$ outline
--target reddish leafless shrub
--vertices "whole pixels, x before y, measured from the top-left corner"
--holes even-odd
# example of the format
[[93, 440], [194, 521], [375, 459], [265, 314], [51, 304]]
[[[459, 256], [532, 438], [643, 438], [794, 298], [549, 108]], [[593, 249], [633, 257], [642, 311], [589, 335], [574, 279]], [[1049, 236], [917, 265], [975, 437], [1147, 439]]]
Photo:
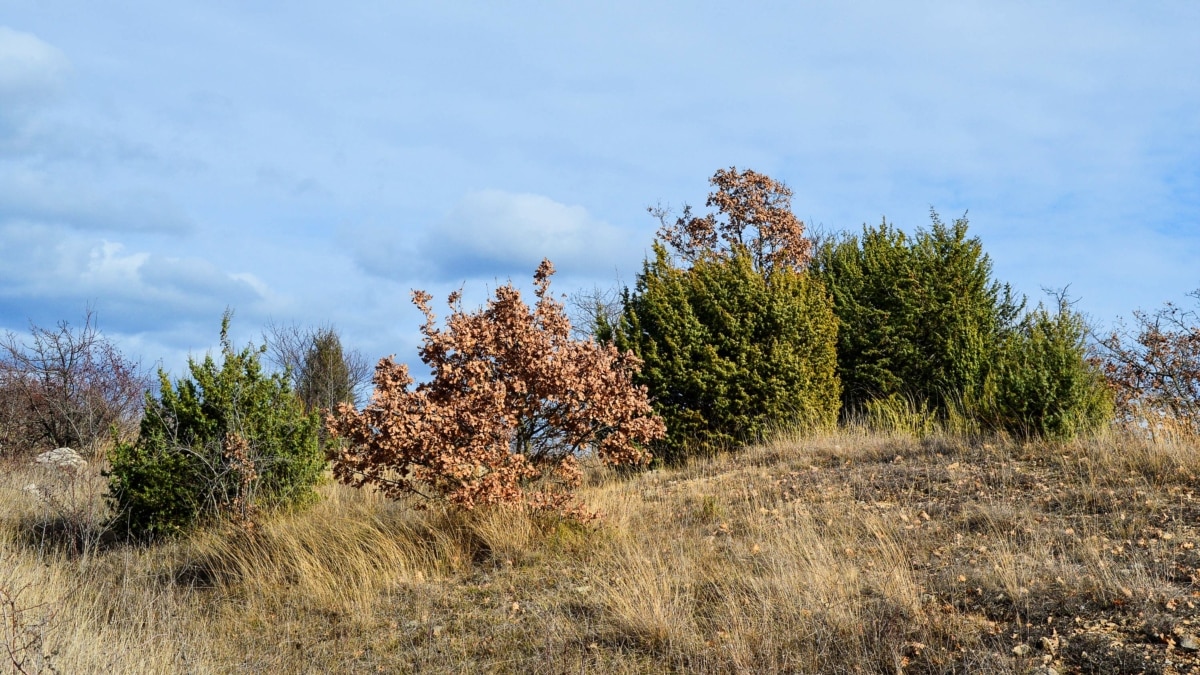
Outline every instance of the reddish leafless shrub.
[[115, 428], [118, 436], [129, 437], [136, 433], [148, 381], [138, 364], [127, 360], [116, 346], [98, 330], [89, 311], [81, 327], [75, 328], [62, 321], [53, 329], [32, 325], [28, 342], [10, 332], [0, 339], [0, 441], [2, 454], [28, 454], [60, 447], [71, 447], [95, 455]]
[[583, 478], [576, 459], [579, 453], [591, 449], [606, 463], [638, 465], [650, 460], [643, 445], [665, 434], [663, 422], [652, 413], [644, 388], [635, 387], [630, 380], [641, 361], [608, 345], [570, 339], [570, 323], [561, 304], [548, 294], [553, 265], [544, 259], [534, 277], [538, 301], [531, 310], [511, 284], [499, 288], [484, 309], [464, 312], [458, 292], [448, 298], [452, 311], [444, 328], [438, 328], [425, 291], [413, 291], [413, 301], [426, 316], [420, 357], [431, 368], [432, 380], [409, 389], [413, 383], [406, 366], [386, 357], [376, 366], [373, 400], [360, 412], [345, 404], [326, 420], [328, 429], [345, 443], [333, 466], [336, 478], [357, 487], [372, 485], [393, 499], [412, 494], [444, 499], [466, 509], [483, 504], [512, 503], [582, 515], [570, 494]]
[[[1190, 433], [1200, 433], [1200, 320], [1195, 310], [1187, 311], [1170, 303], [1153, 313], [1134, 312], [1135, 332], [1120, 327], [1098, 341], [1099, 359], [1115, 394], [1118, 418], [1128, 426], [1139, 427], [1146, 424], [1151, 433], [1166, 429], [1174, 429]], [[1194, 291], [1191, 295], [1200, 301], [1200, 291]]]
[[761, 271], [786, 267], [796, 269], [806, 266], [812, 254], [812, 242], [805, 235], [805, 225], [791, 211], [791, 190], [784, 184], [752, 170], [741, 172], [733, 168], [718, 170], [710, 180], [713, 190], [706, 201], [706, 206], [717, 208], [723, 219], [714, 214], [698, 217], [692, 216], [690, 207], [685, 206], [682, 215], [672, 223], [667, 222], [668, 212], [660, 208], [651, 208], [650, 212], [660, 220], [661, 226], [657, 236], [688, 262], [693, 262], [702, 255], [719, 254], [735, 246], [744, 246], [750, 252], [756, 268]]

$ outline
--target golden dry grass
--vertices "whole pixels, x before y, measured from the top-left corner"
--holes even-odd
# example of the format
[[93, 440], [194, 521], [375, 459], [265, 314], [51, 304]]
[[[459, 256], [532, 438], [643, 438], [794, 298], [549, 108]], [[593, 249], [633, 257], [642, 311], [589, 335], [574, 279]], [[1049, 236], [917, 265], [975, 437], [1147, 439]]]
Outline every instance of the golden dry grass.
[[[605, 518], [593, 527], [512, 510], [422, 511], [333, 484], [322, 486], [322, 501], [306, 511], [268, 515], [253, 534], [225, 526], [149, 548], [111, 541], [84, 526], [66, 527], [22, 488], [38, 478], [25, 466], [9, 466], [0, 485], [0, 664], [33, 672], [392, 672], [685, 672], [971, 673], [1034, 672], [1186, 672], [1200, 666], [1187, 641], [1200, 631], [1200, 497], [1200, 446], [1185, 436], [1152, 442], [1116, 435], [1063, 445], [879, 434], [850, 430], [827, 436], [784, 438], [734, 454], [626, 477], [593, 466], [581, 496]], [[102, 482], [86, 479], [78, 487], [76, 519], [100, 521], [95, 499]]]

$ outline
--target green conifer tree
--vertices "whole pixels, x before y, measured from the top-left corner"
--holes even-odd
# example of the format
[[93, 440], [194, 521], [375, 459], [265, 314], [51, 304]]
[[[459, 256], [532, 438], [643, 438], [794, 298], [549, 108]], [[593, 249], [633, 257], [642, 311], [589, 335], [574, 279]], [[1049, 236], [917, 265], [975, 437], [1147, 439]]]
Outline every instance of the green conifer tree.
[[1002, 342], [1012, 327], [1024, 304], [1015, 300], [1010, 287], [991, 280], [992, 265], [978, 238], [967, 238], [968, 221], [963, 217], [948, 226], [932, 211], [932, 226], [909, 237], [885, 221], [877, 227], [864, 226], [861, 236], [848, 235], [824, 242], [814, 257], [813, 268], [829, 287], [838, 321], [838, 366], [843, 388], [844, 411], [855, 412], [869, 401], [899, 397], [940, 410], [954, 400], [977, 395]]
[[[803, 235], [803, 225], [790, 211], [790, 190], [760, 173], [732, 169], [716, 173], [708, 205], [717, 207], [719, 213], [693, 219], [688, 208], [674, 224], [664, 221], [654, 248], [654, 259], [646, 261], [633, 291], [625, 289], [620, 320], [614, 327], [603, 315], [597, 317], [597, 336], [637, 355], [645, 365], [635, 381], [648, 387], [653, 407], [667, 424], [667, 438], [654, 447], [654, 455], [672, 463], [694, 454], [729, 448], [760, 436], [776, 425], [828, 426], [836, 422], [840, 392], [836, 369], [836, 330], [831, 301], [822, 282], [805, 271], [811, 244]], [[680, 257], [683, 267], [672, 261], [667, 245]]]

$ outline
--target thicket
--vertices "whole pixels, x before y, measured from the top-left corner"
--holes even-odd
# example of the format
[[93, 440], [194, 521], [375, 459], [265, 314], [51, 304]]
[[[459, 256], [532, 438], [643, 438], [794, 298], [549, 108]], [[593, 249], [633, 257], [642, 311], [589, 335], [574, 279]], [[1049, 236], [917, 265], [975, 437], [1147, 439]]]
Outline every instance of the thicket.
[[420, 359], [430, 367], [431, 379], [410, 389], [413, 383], [406, 366], [386, 357], [376, 367], [373, 399], [360, 411], [343, 403], [327, 422], [327, 429], [343, 443], [334, 465], [334, 477], [355, 487], [373, 486], [392, 499], [413, 496], [442, 500], [467, 509], [484, 504], [513, 504], [585, 517], [572, 494], [583, 478], [576, 457], [583, 452], [595, 452], [606, 464], [639, 465], [649, 461], [648, 444], [663, 434], [663, 422], [653, 415], [643, 387], [635, 386], [631, 378], [641, 364], [636, 357], [590, 340], [574, 340], [563, 306], [548, 293], [553, 267], [546, 259], [534, 275], [537, 302], [531, 309], [510, 283], [499, 288], [483, 309], [464, 311], [458, 292], [449, 296], [451, 311], [444, 328], [439, 328], [427, 293], [415, 290], [412, 300], [425, 316]]
[[1111, 401], [1098, 368], [1087, 360], [1087, 325], [1061, 296], [1054, 312], [1041, 306], [1027, 313], [1008, 285], [993, 280], [991, 262], [978, 238], [969, 237], [966, 217], [947, 225], [931, 210], [932, 225], [910, 237], [885, 221], [877, 227], [864, 226], [861, 235], [847, 234], [824, 241], [813, 259], [813, 269], [829, 285], [838, 322], [838, 369], [843, 385], [843, 412], [849, 416], [908, 409], [936, 420], [954, 419], [959, 426], [1000, 430], [1024, 436], [1068, 437], [1096, 428], [1111, 418]]
[[220, 364], [209, 354], [201, 361], [189, 359], [190, 378], [182, 378], [172, 384], [166, 372], [159, 370], [160, 387], [157, 398], [146, 392], [145, 412], [136, 441], [117, 444], [110, 454], [109, 499], [119, 522], [134, 536], [149, 537], [177, 532], [204, 520], [226, 517], [249, 527], [260, 507], [301, 503], [310, 499], [325, 463], [318, 442], [319, 419], [316, 413], [307, 413], [283, 373], [267, 374], [259, 361], [267, 348], [250, 346], [236, 351], [228, 335], [231, 316], [228, 312], [222, 320]]
[[29, 456], [62, 447], [70, 447], [92, 457], [114, 437], [130, 439], [137, 430], [147, 380], [139, 365], [125, 358], [118, 348], [98, 330], [92, 312], [87, 312], [81, 326], [74, 327], [65, 321], [50, 329], [31, 324], [28, 339], [9, 332], [0, 341], [0, 456]]
[[864, 226], [861, 235], [847, 234], [825, 241], [815, 254], [813, 268], [830, 290], [838, 323], [838, 368], [842, 383], [843, 410], [853, 415], [873, 400], [903, 398], [943, 410], [960, 398], [979, 392], [989, 367], [1007, 333], [1013, 328], [1022, 308], [1009, 287], [992, 280], [992, 265], [978, 238], [967, 238], [968, 221], [963, 217], [948, 225], [932, 212], [932, 226], [909, 236], [885, 221], [877, 226]]
[[597, 316], [598, 337], [636, 355], [645, 364], [634, 381], [647, 387], [655, 410], [666, 421], [667, 435], [654, 445], [655, 454], [672, 463], [692, 455], [731, 447], [764, 434], [771, 426], [796, 422], [817, 427], [835, 424], [840, 390], [836, 369], [836, 324], [825, 285], [806, 271], [812, 244], [804, 235], [804, 226], [790, 210], [791, 190], [761, 173], [733, 169], [718, 171], [710, 181], [714, 188], [705, 204], [717, 212], [695, 218], [688, 207], [672, 223], [665, 212], [652, 210], [662, 223], [654, 247], [655, 259], [646, 261], [633, 289], [623, 291], [621, 315], [615, 325], [604, 315]]

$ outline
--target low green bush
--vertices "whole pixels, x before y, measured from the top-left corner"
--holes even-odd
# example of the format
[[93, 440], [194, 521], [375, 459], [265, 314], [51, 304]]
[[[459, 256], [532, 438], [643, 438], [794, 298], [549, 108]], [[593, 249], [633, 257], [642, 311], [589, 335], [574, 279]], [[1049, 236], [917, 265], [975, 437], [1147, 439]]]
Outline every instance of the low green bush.
[[182, 378], [173, 385], [164, 371], [159, 370], [160, 390], [157, 398], [147, 392], [146, 409], [136, 442], [116, 444], [110, 453], [109, 500], [121, 525], [138, 538], [176, 533], [204, 519], [227, 518], [250, 524], [258, 507], [299, 503], [311, 499], [325, 463], [318, 442], [319, 419], [316, 413], [305, 414], [304, 405], [290, 387], [286, 374], [266, 374], [259, 363], [264, 348], [234, 349], [228, 337], [230, 314], [225, 314], [221, 331], [222, 361], [219, 365], [209, 354], [201, 362], [189, 359], [190, 378]]
[[1068, 438], [1095, 430], [1112, 419], [1114, 409], [1112, 396], [1100, 368], [1087, 359], [1087, 327], [1082, 316], [1072, 310], [1061, 297], [1056, 313], [1041, 306], [1026, 315], [1019, 325], [1005, 337], [985, 388], [982, 414], [994, 427], [1015, 435], [1027, 437]]

